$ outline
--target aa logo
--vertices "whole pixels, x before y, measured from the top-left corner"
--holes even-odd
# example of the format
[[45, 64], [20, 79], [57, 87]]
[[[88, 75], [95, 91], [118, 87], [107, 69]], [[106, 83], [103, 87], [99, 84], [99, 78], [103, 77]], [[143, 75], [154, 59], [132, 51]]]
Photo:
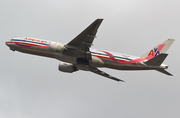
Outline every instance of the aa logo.
[[160, 52], [156, 49], [158, 48], [154, 48], [154, 50], [151, 50], [149, 54], [147, 55], [150, 56], [154, 57], [160, 54]]

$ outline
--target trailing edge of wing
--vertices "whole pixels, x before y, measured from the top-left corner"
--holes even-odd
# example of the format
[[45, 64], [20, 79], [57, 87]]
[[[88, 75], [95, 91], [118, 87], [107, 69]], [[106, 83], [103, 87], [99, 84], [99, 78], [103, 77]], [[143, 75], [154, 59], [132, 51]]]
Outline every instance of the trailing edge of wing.
[[96, 68], [91, 67], [90, 70], [92, 72], [100, 75], [111, 79], [117, 81], [119, 81], [124, 82], [124, 81], [110, 75]]

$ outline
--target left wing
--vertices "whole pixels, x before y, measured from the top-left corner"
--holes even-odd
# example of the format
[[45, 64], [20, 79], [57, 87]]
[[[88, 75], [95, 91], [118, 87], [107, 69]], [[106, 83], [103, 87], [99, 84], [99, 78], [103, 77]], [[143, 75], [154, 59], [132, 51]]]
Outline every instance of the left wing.
[[90, 53], [89, 49], [91, 46], [93, 41], [96, 36], [95, 36], [100, 25], [103, 20], [104, 19], [97, 19], [76, 37], [72, 40], [66, 45], [65, 46], [64, 54], [69, 56], [73, 56], [79, 58], [91, 59], [91, 51]]
[[90, 67], [90, 71], [94, 73], [98, 74], [105, 77], [112, 79], [112, 80], [124, 82], [124, 81], [110, 75], [96, 68], [92, 67]]

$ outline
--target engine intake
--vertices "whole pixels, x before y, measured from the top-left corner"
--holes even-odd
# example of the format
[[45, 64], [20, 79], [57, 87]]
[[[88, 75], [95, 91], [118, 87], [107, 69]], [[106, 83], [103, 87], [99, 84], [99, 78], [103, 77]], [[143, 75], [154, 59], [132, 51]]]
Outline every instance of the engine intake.
[[60, 62], [58, 69], [59, 67], [59, 71], [70, 73], [72, 73], [78, 70], [73, 64], [62, 62], [61, 64]]

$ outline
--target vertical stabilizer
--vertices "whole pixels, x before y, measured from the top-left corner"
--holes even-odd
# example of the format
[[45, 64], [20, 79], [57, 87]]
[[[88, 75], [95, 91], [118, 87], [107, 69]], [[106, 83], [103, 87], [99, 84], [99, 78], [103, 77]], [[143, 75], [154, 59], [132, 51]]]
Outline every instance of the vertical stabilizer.
[[155, 47], [149, 51], [139, 57], [144, 58], [146, 58], [148, 60], [155, 57], [156, 56], [162, 53], [166, 53], [166, 52], [172, 44], [174, 41], [174, 39], [169, 39], [160, 44]]

